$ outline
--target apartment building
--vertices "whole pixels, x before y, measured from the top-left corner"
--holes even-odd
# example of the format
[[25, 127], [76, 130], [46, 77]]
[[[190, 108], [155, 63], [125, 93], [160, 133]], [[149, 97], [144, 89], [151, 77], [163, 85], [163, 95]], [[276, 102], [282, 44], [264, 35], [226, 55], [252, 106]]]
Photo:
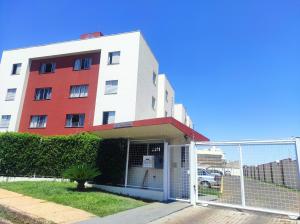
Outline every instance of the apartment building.
[[[191, 128], [192, 124], [183, 105], [175, 105], [175, 92], [165, 74], [160, 74], [158, 62], [140, 32], [133, 32], [104, 36], [99, 32], [83, 35], [77, 40], [4, 51], [0, 67], [0, 132], [10, 131], [34, 133], [44, 135], [61, 135], [85, 132], [91, 132], [100, 136], [105, 139], [123, 138], [127, 139], [127, 147], [125, 181], [118, 186], [101, 186], [103, 190], [155, 200], [166, 200], [168, 195], [168, 175], [169, 151], [180, 165], [186, 160], [187, 147], [180, 147], [176, 150], [171, 150], [168, 145], [180, 144], [181, 146], [192, 141], [207, 141], [207, 138]], [[178, 165], [175, 173], [184, 173], [184, 167]]]
[[7, 131], [13, 131], [28, 132], [46, 135], [69, 134], [90, 130], [96, 126], [102, 126], [158, 118], [173, 117], [186, 126], [192, 127], [192, 123], [183, 106], [175, 104], [175, 92], [165, 74], [160, 74], [158, 62], [141, 33], [139, 31], [105, 36], [99, 32], [83, 35], [77, 40], [3, 51], [0, 67], [0, 132]]

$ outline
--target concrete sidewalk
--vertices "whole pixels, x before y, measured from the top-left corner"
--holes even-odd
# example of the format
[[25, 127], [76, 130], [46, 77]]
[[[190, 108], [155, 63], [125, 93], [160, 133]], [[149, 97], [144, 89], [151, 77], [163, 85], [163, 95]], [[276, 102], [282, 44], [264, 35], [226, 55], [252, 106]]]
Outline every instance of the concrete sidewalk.
[[40, 218], [57, 223], [64, 224], [68, 224], [85, 220], [88, 220], [96, 216], [92, 214], [75, 208], [67, 206], [61, 205], [43, 200], [37, 199], [31, 197], [25, 196], [21, 194], [5, 190], [0, 188], [0, 204], [4, 206], [15, 210], [28, 215], [35, 218]]
[[157, 203], [152, 203], [148, 205], [125, 211], [112, 215], [101, 218], [97, 217], [86, 221], [78, 222], [78, 224], [122, 224], [120, 223], [129, 224], [146, 224], [150, 222], [161, 218], [171, 214], [179, 211], [188, 207], [191, 207], [189, 203], [174, 202], [168, 203], [163, 203], [155, 202]]

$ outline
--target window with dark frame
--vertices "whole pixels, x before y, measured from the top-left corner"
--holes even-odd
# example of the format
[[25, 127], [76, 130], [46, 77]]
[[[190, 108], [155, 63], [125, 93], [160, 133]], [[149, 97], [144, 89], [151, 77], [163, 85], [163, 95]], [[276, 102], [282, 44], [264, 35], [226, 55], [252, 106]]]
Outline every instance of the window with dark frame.
[[92, 58], [80, 58], [82, 59], [77, 59], [75, 60], [73, 68], [75, 71], [84, 70], [90, 69], [92, 64]]
[[119, 64], [120, 62], [120, 51], [116, 51], [114, 52], [109, 52], [108, 57], [108, 65]]
[[46, 88], [37, 88], [35, 91], [35, 100], [37, 101], [46, 100], [50, 100], [51, 98], [52, 92], [52, 88], [50, 87]]
[[23, 64], [19, 63], [16, 63], [18, 64], [13, 64], [12, 73], [12, 75], [19, 75], [20, 74], [21, 66]]
[[55, 72], [56, 64], [57, 63], [53, 63], [54, 62], [50, 63], [45, 63], [41, 64], [40, 71], [41, 74], [51, 73]]
[[34, 115], [32, 116], [31, 117], [30, 124], [30, 128], [45, 128], [47, 123], [47, 115]]
[[8, 101], [14, 101], [15, 99], [17, 89], [15, 88], [11, 88], [13, 89], [7, 89], [7, 92], [5, 100]]
[[9, 126], [10, 121], [11, 119], [11, 115], [2, 115], [1, 118], [0, 123], [0, 127], [3, 128], [8, 128]]
[[156, 108], [156, 101], [155, 97], [152, 97], [152, 104], [151, 105], [153, 110], [157, 109]]
[[85, 115], [86, 114], [67, 114], [66, 116], [66, 120], [65, 127], [84, 127]]
[[168, 91], [166, 89], [165, 94], [165, 101], [168, 102]]
[[153, 71], [152, 78], [153, 83], [156, 87], [157, 83], [157, 74], [154, 72]]
[[115, 121], [115, 111], [104, 111], [103, 114], [103, 119], [102, 123], [103, 125], [110, 124], [114, 123]]
[[118, 80], [108, 80], [107, 82], [106, 80], [105, 87], [105, 95], [116, 94], [117, 94], [118, 90]]
[[83, 98], [88, 96], [88, 85], [75, 85], [70, 87], [70, 98]]

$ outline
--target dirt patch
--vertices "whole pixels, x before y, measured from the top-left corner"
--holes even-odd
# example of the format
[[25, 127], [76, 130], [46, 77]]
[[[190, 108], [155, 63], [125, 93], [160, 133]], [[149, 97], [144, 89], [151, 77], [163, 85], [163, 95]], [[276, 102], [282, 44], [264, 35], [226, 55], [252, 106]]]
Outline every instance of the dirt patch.
[[39, 218], [33, 217], [23, 212], [18, 211], [14, 209], [0, 205], [0, 224], [53, 224], [55, 223]]

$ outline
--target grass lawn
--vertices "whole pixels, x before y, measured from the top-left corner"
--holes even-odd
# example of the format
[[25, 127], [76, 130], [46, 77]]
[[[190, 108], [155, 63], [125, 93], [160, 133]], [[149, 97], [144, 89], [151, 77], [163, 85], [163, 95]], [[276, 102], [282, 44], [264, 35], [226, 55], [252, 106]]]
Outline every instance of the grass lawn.
[[68, 182], [48, 182], [18, 182], [0, 183], [0, 188], [6, 189], [12, 191], [36, 198], [42, 199], [84, 210], [86, 211], [102, 217], [119, 212], [130, 209], [145, 205], [147, 203], [142, 201], [126, 197], [116, 195], [108, 193], [95, 189], [89, 189], [84, 192], [80, 192], [74, 191], [76, 184]]
[[219, 197], [223, 194], [222, 193], [221, 194], [220, 189], [216, 188], [210, 188], [200, 187], [199, 185], [198, 190], [198, 194], [201, 195], [215, 195]]

